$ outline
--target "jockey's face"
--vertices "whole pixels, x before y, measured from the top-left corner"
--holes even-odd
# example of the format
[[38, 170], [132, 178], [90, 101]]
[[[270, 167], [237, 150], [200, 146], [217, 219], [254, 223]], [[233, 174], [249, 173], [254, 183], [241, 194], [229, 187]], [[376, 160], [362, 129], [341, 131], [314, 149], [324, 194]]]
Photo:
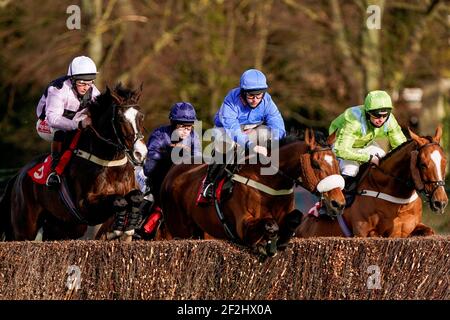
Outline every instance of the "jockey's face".
[[381, 127], [387, 120], [389, 117], [390, 113], [388, 112], [377, 112], [379, 113], [373, 112], [375, 113], [369, 113], [370, 119], [371, 124], [377, 128]]
[[175, 129], [176, 133], [177, 136], [182, 140], [183, 140], [189, 136], [193, 128], [193, 125], [191, 124], [177, 124]]
[[93, 84], [94, 83], [93, 80], [76, 80], [75, 82], [75, 86], [78, 94], [81, 96], [83, 96], [89, 89]]
[[247, 103], [248, 103], [250, 107], [255, 108], [258, 106], [261, 101], [263, 97], [264, 93], [254, 94], [246, 93], [245, 95]]

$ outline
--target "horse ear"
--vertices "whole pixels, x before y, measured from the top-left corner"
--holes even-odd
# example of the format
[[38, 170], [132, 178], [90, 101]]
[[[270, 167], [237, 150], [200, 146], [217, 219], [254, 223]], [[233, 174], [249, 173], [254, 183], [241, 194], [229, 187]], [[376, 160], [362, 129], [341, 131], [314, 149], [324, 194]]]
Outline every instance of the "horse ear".
[[115, 91], [112, 91], [110, 92], [111, 96], [115, 101], [117, 105], [122, 105], [124, 101], [123, 98], [118, 95]]
[[143, 89], [143, 84], [142, 81], [139, 87], [136, 91], [133, 98], [133, 102], [137, 104], [141, 96]]
[[408, 127], [408, 130], [409, 134], [413, 140], [419, 143], [420, 143], [420, 136], [419, 136], [416, 134]]
[[305, 131], [305, 141], [311, 150], [313, 150], [315, 147], [315, 138], [313, 129], [311, 129], [307, 128]]
[[327, 145], [331, 146], [332, 145], [333, 145], [336, 140], [337, 132], [337, 130], [336, 130], [330, 135], [329, 135], [326, 141]]
[[434, 142], [438, 143], [438, 145], [442, 136], [442, 127], [443, 126], [439, 125], [436, 130], [434, 137], [432, 138]]

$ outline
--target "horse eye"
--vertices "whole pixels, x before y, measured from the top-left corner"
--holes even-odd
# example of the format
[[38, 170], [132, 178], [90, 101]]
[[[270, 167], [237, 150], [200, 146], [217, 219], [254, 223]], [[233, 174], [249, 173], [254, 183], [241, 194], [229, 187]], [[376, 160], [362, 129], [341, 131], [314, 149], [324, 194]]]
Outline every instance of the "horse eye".
[[426, 169], [427, 167], [427, 165], [423, 163], [420, 163], [420, 168], [422, 169]]

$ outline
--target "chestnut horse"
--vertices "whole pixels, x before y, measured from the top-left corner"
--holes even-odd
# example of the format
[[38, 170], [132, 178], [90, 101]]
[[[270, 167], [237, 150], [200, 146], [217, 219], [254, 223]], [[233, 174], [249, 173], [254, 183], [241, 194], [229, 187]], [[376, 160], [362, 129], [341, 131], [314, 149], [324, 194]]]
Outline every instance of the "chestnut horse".
[[433, 230], [422, 223], [422, 201], [415, 191], [424, 192], [432, 210], [436, 212], [443, 213], [448, 201], [444, 186], [446, 159], [442, 148], [439, 143], [443, 130], [438, 126], [434, 137], [420, 137], [408, 129], [412, 139], [393, 150], [381, 160], [379, 166], [372, 164], [366, 164], [361, 167], [355, 200], [351, 206], [345, 209], [340, 221], [310, 216], [305, 216], [296, 233], [298, 237], [327, 236], [349, 236], [353, 235], [359, 237], [405, 237], [419, 235], [430, 235], [434, 234]]
[[344, 183], [339, 171], [337, 160], [330, 147], [335, 139], [335, 135], [330, 136], [324, 144], [316, 143], [313, 131], [306, 130], [305, 141], [289, 141], [290, 137], [280, 141], [278, 169], [274, 175], [260, 175], [261, 164], [242, 164], [238, 170], [239, 174], [233, 173], [231, 179], [235, 181], [230, 199], [215, 205], [222, 211], [217, 213], [214, 206], [196, 206], [196, 198], [201, 182], [206, 172], [206, 166], [181, 164], [172, 167], [163, 182], [161, 190], [161, 199], [165, 225], [170, 238], [202, 238], [205, 234], [220, 239], [229, 239], [249, 247], [262, 256], [273, 256], [277, 249], [283, 249], [288, 243], [301, 219], [301, 213], [295, 209], [293, 187], [297, 182], [311, 192], [320, 192], [326, 206], [337, 213], [341, 213], [345, 205], [345, 200], [342, 190]]
[[[38, 184], [33, 181], [27, 172], [45, 159], [46, 155], [38, 157], [23, 167], [9, 182], [4, 195], [0, 201], [0, 237], [6, 240], [34, 240], [42, 227], [44, 231], [43, 238], [48, 240], [63, 239], [75, 239], [81, 237], [87, 229], [87, 225], [99, 225], [115, 214], [121, 221], [130, 220], [131, 213], [135, 213], [142, 200], [142, 194], [136, 188], [133, 164], [141, 164], [145, 159], [147, 150], [143, 138], [143, 116], [137, 104], [141, 90], [134, 91], [123, 88], [119, 85], [113, 91], [107, 90], [87, 106], [93, 124], [80, 132], [78, 144], [62, 176], [63, 184], [68, 188], [59, 190], [51, 190], [44, 184]], [[72, 136], [76, 136], [76, 131], [67, 133], [68, 138], [65, 144], [69, 144]], [[70, 195], [68, 198], [60, 197], [61, 190], [67, 190]], [[138, 226], [129, 226], [128, 232]], [[139, 218], [134, 216], [134, 222]]]

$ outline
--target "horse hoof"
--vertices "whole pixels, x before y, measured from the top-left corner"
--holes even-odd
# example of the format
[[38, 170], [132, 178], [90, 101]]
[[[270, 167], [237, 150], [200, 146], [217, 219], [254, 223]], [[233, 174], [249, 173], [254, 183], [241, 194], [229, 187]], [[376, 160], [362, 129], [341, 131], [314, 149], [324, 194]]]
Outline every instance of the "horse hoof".
[[107, 236], [107, 240], [111, 240], [115, 239], [119, 237], [123, 234], [123, 231], [117, 230], [112, 231], [114, 232], [108, 232], [106, 238]]
[[266, 251], [268, 256], [273, 257], [277, 254], [277, 238], [275, 238], [268, 241], [267, 240], [266, 248], [265, 252]]
[[132, 237], [133, 239], [132, 235], [127, 235], [129, 234], [124, 233], [120, 238], [121, 241], [127, 243], [133, 242], [132, 241]]

